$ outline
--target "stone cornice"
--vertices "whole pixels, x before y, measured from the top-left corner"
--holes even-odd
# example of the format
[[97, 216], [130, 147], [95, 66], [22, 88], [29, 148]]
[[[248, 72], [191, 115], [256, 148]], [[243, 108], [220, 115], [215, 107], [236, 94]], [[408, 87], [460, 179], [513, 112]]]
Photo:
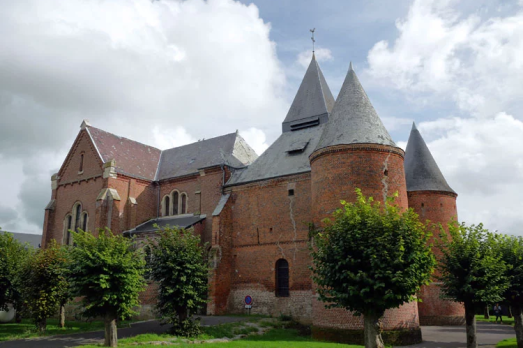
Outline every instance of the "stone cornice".
[[314, 151], [309, 157], [311, 165], [317, 159], [325, 155], [336, 153], [363, 152], [381, 152], [390, 153], [398, 156], [404, 159], [404, 152], [401, 148], [393, 147], [388, 145], [370, 144], [345, 144], [339, 145], [331, 146]]
[[449, 196], [455, 198], [459, 195], [453, 192], [442, 191], [430, 190], [421, 190], [419, 191], [407, 191], [408, 196], [412, 196], [423, 195], [429, 194], [434, 195], [434, 194], [439, 195]]

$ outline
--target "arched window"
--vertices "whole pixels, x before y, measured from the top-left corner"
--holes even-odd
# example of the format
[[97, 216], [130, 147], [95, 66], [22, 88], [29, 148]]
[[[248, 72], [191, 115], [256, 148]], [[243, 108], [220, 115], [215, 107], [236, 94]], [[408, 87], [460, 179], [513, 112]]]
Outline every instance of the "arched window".
[[187, 196], [184, 192], [181, 196], [181, 212], [182, 214], [186, 214], [187, 212]]
[[284, 259], [279, 259], [276, 263], [276, 296], [281, 297], [289, 297], [289, 267], [288, 262]]
[[88, 215], [85, 211], [82, 215], [82, 229], [83, 231], [87, 231], [88, 221]]
[[82, 208], [81, 204], [77, 204], [76, 206], [75, 217], [75, 231], [77, 231], [81, 226], [81, 212]]
[[145, 267], [145, 272], [144, 277], [147, 281], [152, 279], [152, 273], [151, 271], [152, 267], [153, 255], [151, 247], [147, 244], [144, 248], [144, 254], [146, 264]]
[[72, 227], [72, 216], [70, 215], [69, 214], [66, 218], [65, 225], [64, 223], [65, 228], [64, 235], [64, 244], [69, 245], [70, 245], [72, 240], [70, 230]]
[[179, 203], [179, 194], [176, 190], [173, 194], [173, 215], [178, 215]]
[[165, 199], [164, 216], [166, 216], [170, 215], [170, 197], [168, 196], [166, 196]]

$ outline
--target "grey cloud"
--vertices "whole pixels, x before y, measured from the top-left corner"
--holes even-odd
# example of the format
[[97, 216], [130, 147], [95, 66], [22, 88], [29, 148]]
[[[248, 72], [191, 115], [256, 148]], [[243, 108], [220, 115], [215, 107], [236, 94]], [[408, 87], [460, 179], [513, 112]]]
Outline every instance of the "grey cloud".
[[4, 226], [18, 217], [18, 214], [16, 210], [10, 207], [2, 206], [0, 206], [0, 227]]
[[[45, 206], [50, 198], [49, 173], [60, 165], [78, 133], [82, 119], [89, 119], [93, 126], [155, 146], [176, 142], [176, 134], [186, 134], [185, 139], [208, 138], [241, 129], [261, 129], [273, 138], [289, 102], [283, 97], [286, 80], [276, 55], [276, 48], [269, 38], [270, 25], [262, 21], [254, 4], [247, 6], [231, 0], [217, 1], [167, 1], [133, 0], [118, 2], [104, 1], [62, 0], [21, 0], [4, 4], [0, 13], [0, 84], [0, 156], [4, 162], [23, 161], [23, 183], [12, 200], [21, 199], [19, 214], [24, 223], [16, 223], [10, 227], [41, 230]], [[154, 129], [159, 129], [171, 139], [156, 139]]]

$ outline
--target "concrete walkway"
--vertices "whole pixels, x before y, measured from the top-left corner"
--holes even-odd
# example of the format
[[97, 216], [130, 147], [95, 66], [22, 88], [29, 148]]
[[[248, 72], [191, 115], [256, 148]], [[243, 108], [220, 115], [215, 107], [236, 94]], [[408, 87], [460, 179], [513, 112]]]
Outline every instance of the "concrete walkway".
[[[410, 348], [459, 348], [466, 347], [466, 335], [464, 326], [445, 327], [437, 326], [424, 326], [422, 330], [423, 343], [415, 345], [407, 346]], [[513, 326], [492, 323], [478, 322], [477, 327], [478, 346], [485, 348], [495, 347], [496, 343], [507, 338], [515, 338], [515, 332]]]
[[[97, 331], [66, 335], [59, 335], [29, 339], [0, 342], [0, 348], [60, 348], [73, 347], [86, 344], [94, 344], [103, 343], [104, 335], [104, 331]], [[118, 328], [118, 338], [124, 338], [146, 333], [152, 333], [161, 334], [166, 332], [168, 328], [167, 324], [163, 326], [156, 320], [149, 321], [131, 324], [131, 328]], [[202, 317], [201, 325], [210, 326], [241, 321], [248, 319], [243, 317], [209, 316], [207, 317]]]

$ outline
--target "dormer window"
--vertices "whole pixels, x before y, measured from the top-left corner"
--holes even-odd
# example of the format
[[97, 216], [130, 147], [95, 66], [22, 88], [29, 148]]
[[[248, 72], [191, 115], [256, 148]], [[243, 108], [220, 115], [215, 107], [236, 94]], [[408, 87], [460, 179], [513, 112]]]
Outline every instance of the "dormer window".
[[286, 151], [289, 155], [293, 155], [303, 153], [309, 143], [310, 140], [308, 139], [306, 140], [300, 140], [296, 141], [289, 145], [289, 146]]

